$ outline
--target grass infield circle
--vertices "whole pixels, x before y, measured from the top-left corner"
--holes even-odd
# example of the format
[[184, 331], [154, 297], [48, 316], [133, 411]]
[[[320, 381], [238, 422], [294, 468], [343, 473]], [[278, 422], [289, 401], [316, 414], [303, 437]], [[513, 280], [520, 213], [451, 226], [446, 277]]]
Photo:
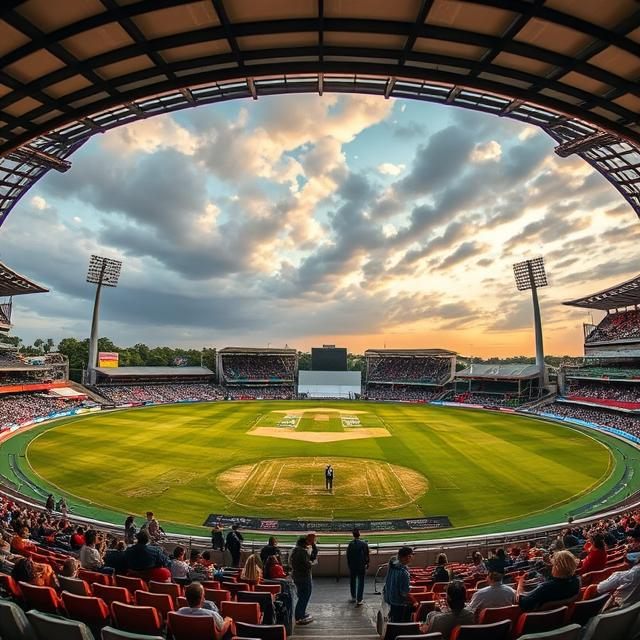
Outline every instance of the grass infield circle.
[[[101, 413], [40, 425], [29, 431], [19, 432], [1, 445], [0, 472], [29, 494], [29, 485], [15, 476], [9, 460], [16, 460], [21, 472], [55, 495], [65, 495], [75, 513], [119, 523], [128, 512], [139, 516], [150, 508], [173, 532], [202, 533], [201, 525], [210, 513], [277, 518], [393, 519], [448, 516], [454, 527], [444, 532], [431, 532], [427, 537], [488, 533], [565, 521], [624, 500], [636, 487], [640, 474], [637, 449], [610, 436], [518, 415], [423, 405], [357, 402], [268, 401], [179, 404]], [[336, 470], [334, 495], [324, 494], [323, 465], [330, 462]]]

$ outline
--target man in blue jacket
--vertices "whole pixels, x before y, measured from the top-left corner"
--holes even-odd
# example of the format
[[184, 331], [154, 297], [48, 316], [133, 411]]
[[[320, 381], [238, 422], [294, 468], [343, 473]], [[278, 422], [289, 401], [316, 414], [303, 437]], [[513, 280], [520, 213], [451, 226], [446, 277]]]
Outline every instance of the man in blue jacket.
[[383, 591], [383, 595], [384, 601], [390, 605], [389, 622], [404, 622], [408, 621], [412, 608], [409, 596], [410, 590], [410, 573], [408, 567], [414, 555], [412, 547], [402, 546], [399, 551], [397, 556], [390, 559], [388, 566], [388, 570]]

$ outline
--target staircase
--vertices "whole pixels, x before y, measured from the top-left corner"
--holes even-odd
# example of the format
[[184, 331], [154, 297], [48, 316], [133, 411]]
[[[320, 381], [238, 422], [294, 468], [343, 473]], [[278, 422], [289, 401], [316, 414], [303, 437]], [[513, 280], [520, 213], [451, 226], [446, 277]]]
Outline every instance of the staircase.
[[314, 622], [308, 625], [294, 627], [293, 635], [294, 639], [317, 640], [379, 640], [375, 624], [381, 596], [373, 594], [373, 579], [368, 577], [365, 587], [364, 600], [363, 606], [357, 607], [350, 602], [349, 582], [348, 578], [342, 578], [339, 583], [332, 578], [322, 578], [314, 579], [314, 588], [307, 611], [314, 617]]

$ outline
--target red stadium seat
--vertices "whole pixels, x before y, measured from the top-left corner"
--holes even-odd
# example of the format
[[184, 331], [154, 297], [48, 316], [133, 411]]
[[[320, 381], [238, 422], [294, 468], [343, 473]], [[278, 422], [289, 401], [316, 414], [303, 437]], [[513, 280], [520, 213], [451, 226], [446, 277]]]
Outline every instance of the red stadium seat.
[[435, 601], [427, 601], [419, 604], [417, 608], [412, 617], [412, 621], [419, 622], [424, 622], [426, 617], [430, 612], [435, 611], [436, 605]]
[[77, 578], [84, 580], [89, 584], [98, 583], [106, 585], [111, 585], [113, 584], [111, 576], [109, 575], [83, 569], [79, 569]]
[[0, 587], [3, 591], [3, 595], [7, 595], [15, 600], [22, 600], [23, 596], [18, 583], [14, 580], [12, 576], [4, 574], [0, 574]]
[[62, 598], [68, 617], [83, 622], [91, 627], [101, 627], [106, 625], [109, 621], [110, 613], [108, 607], [102, 599], [97, 597], [82, 596], [63, 591]]
[[62, 601], [53, 588], [49, 587], [32, 585], [24, 582], [19, 582], [19, 586], [23, 596], [24, 600], [29, 608], [34, 608], [41, 612], [57, 614], [64, 612], [64, 606]]
[[435, 595], [433, 592], [425, 592], [423, 593], [411, 594], [411, 598], [415, 600], [418, 603], [430, 601], [434, 601]]
[[205, 589], [205, 599], [214, 602], [220, 609], [220, 603], [223, 601], [228, 601], [232, 600], [232, 594], [227, 590]]
[[602, 612], [611, 595], [609, 594], [605, 594], [589, 599], [576, 602], [570, 607], [567, 619], [567, 624], [577, 624], [584, 626], [588, 623], [590, 619]]
[[508, 640], [510, 637], [511, 623], [508, 619], [491, 624], [477, 625], [465, 625], [457, 626], [450, 635], [450, 640]]
[[166, 594], [161, 594], [138, 590], [135, 593], [135, 604], [139, 606], [149, 606], [154, 607], [165, 621], [170, 611], [174, 611], [174, 604], [170, 595]]
[[538, 633], [547, 631], [551, 631], [562, 626], [565, 621], [568, 609], [566, 606], [551, 610], [529, 613], [523, 613], [518, 620], [514, 629], [514, 638], [527, 633]]
[[449, 583], [447, 582], [437, 582], [433, 584], [432, 593], [437, 594], [445, 592], [447, 588]]
[[133, 604], [133, 598], [127, 589], [123, 587], [103, 585], [95, 582], [92, 586], [94, 596], [102, 598], [109, 607], [114, 602], [119, 602], [127, 604]]
[[176, 606], [176, 610], [177, 610], [183, 607], [187, 607], [188, 603], [186, 597], [182, 596], [178, 596]]
[[256, 638], [262, 640], [287, 640], [286, 631], [284, 625], [256, 625], [238, 622], [236, 624], [236, 635], [248, 638]]
[[597, 584], [592, 584], [585, 588], [584, 592], [582, 596], [582, 600], [588, 600], [596, 597], [599, 595], [597, 591]]
[[92, 592], [89, 584], [85, 581], [77, 578], [73, 578], [62, 576], [58, 576], [58, 580], [60, 584], [60, 588], [65, 591], [78, 595], [87, 596], [91, 596]]
[[398, 623], [388, 622], [384, 631], [383, 640], [396, 640], [397, 636], [408, 635], [416, 635], [420, 633], [420, 624], [417, 622]]
[[172, 583], [149, 581], [148, 586], [150, 592], [160, 594], [166, 594], [170, 595], [175, 605], [177, 602], [177, 598], [182, 595], [183, 591], [182, 586], [176, 583]]
[[261, 583], [256, 586], [256, 590], [263, 592], [269, 592], [275, 595], [279, 594], [282, 588], [280, 584], [275, 584]]
[[511, 606], [488, 608], [481, 610], [478, 617], [478, 624], [488, 624], [508, 620], [512, 622], [514, 626], [520, 616], [523, 612], [518, 605], [511, 605]]
[[203, 580], [205, 581], [201, 581], [201, 585], [206, 589], [220, 589], [220, 582], [217, 580]]
[[209, 616], [196, 616], [186, 615], [175, 612], [169, 612], [167, 621], [168, 635], [173, 637], [176, 640], [221, 640], [227, 636], [231, 631], [232, 621], [227, 618], [221, 630], [217, 629], [214, 618]]
[[245, 583], [235, 582], [221, 582], [221, 588], [230, 592], [234, 598], [239, 591], [244, 591], [251, 590], [251, 586]]
[[589, 586], [592, 584], [597, 584], [602, 581], [606, 579], [611, 573], [611, 569], [602, 569], [602, 570], [590, 572], [586, 573], [581, 576], [581, 582], [582, 586]]
[[163, 625], [160, 616], [154, 607], [129, 605], [117, 602], [113, 602], [111, 606], [112, 617], [119, 629], [136, 633], [155, 635], [160, 634]]
[[222, 601], [220, 605], [220, 613], [225, 617], [230, 617], [236, 622], [244, 622], [252, 624], [260, 624], [262, 620], [262, 617], [259, 605], [256, 603], [243, 603], [231, 601]]
[[115, 575], [115, 585], [126, 588], [132, 595], [135, 594], [135, 591], [139, 590], [148, 591], [147, 583], [140, 578], [136, 577], [127, 576], [119, 575]]

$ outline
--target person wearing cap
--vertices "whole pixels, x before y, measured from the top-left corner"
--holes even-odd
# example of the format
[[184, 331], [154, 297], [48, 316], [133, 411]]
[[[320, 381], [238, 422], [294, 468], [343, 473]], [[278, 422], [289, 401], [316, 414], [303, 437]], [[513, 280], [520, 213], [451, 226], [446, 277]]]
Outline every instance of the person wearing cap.
[[614, 597], [614, 601], [621, 607], [630, 605], [640, 601], [640, 558], [637, 558], [633, 567], [627, 570], [615, 572], [608, 578], [597, 584], [597, 590], [598, 594], [612, 593]]
[[414, 553], [412, 548], [407, 546], [402, 546], [399, 551], [397, 557], [391, 558], [388, 564], [388, 570], [383, 590], [383, 597], [385, 602], [390, 605], [389, 622], [407, 622], [412, 610], [412, 603], [410, 597], [410, 573], [408, 567], [413, 557]]
[[489, 585], [476, 591], [467, 608], [477, 613], [486, 608], [492, 608], [509, 606], [514, 604], [516, 593], [514, 589], [507, 585], [503, 585], [503, 574], [497, 571], [491, 571], [488, 575]]
[[352, 533], [353, 539], [349, 544], [347, 548], [347, 563], [349, 568], [350, 578], [350, 584], [351, 602], [360, 607], [363, 603], [364, 584], [366, 572], [369, 565], [369, 548], [367, 543], [360, 539], [360, 532], [358, 528], [354, 528]]

